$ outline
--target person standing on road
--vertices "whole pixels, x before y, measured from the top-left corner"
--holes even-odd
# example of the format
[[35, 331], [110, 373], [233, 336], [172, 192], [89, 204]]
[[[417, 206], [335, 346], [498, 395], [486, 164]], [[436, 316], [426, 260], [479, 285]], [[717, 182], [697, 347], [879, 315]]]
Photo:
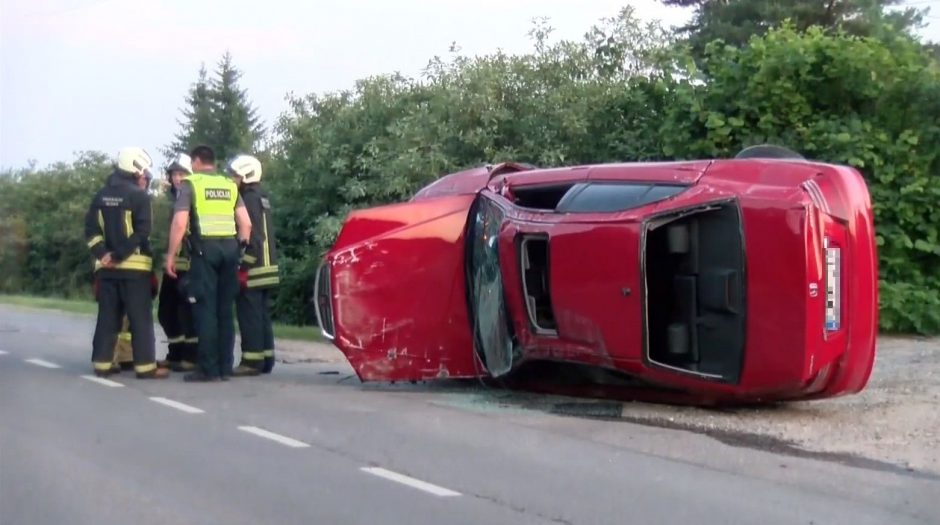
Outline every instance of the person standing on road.
[[175, 204], [166, 262], [166, 273], [177, 279], [175, 259], [192, 217], [190, 240], [192, 251], [187, 294], [192, 302], [198, 337], [198, 369], [183, 377], [186, 382], [204, 382], [226, 380], [232, 375], [234, 356], [234, 305], [238, 290], [237, 272], [241, 250], [247, 246], [251, 230], [251, 221], [233, 180], [215, 171], [215, 153], [209, 146], [201, 145], [190, 151], [193, 173], [184, 180]]
[[[132, 335], [128, 316], [124, 315], [121, 327], [121, 331], [118, 334], [115, 346], [113, 361], [113, 372], [132, 370], [134, 366]], [[151, 274], [151, 298], [155, 300], [157, 293], [157, 283], [155, 274]], [[158, 361], [158, 367], [163, 368], [167, 368], [162, 365]]]
[[85, 217], [85, 235], [88, 246], [95, 259], [95, 271], [97, 275], [97, 291], [98, 313], [93, 343], [92, 362], [97, 376], [108, 376], [120, 369], [113, 366], [114, 350], [123, 315], [127, 315], [131, 334], [134, 369], [138, 378], [167, 378], [168, 371], [157, 366], [155, 355], [155, 343], [152, 313], [152, 254], [149, 238], [152, 225], [150, 196], [139, 186], [140, 179], [148, 177], [152, 161], [150, 154], [138, 147], [127, 147], [118, 152], [114, 171], [92, 200]]
[[[158, 320], [168, 339], [168, 350], [165, 363], [171, 370], [181, 372], [195, 370], [198, 357], [197, 346], [198, 341], [192, 308], [184, 289], [188, 280], [187, 276], [191, 267], [189, 240], [184, 236], [179, 249], [174, 256], [174, 265], [177, 277], [171, 276], [165, 272], [162, 278], [159, 295]], [[179, 153], [165, 170], [169, 185], [168, 191], [171, 203], [175, 203], [184, 178], [192, 174], [192, 166], [190, 156], [184, 153]], [[171, 212], [171, 225], [173, 215]]]
[[271, 314], [271, 294], [279, 282], [275, 239], [270, 202], [267, 193], [261, 188], [262, 166], [258, 159], [250, 155], [238, 155], [228, 163], [227, 171], [237, 185], [251, 221], [252, 228], [249, 243], [242, 258], [239, 273], [240, 292], [236, 302], [237, 314], [241, 337], [241, 362], [234, 370], [234, 376], [251, 376], [272, 372], [275, 360], [273, 332]]
[[[126, 314], [123, 317], [121, 332], [119, 332], [114, 352], [113, 364], [116, 371], [132, 370], [134, 366], [132, 347], [132, 335], [130, 331], [129, 319]], [[148, 172], [148, 176], [137, 178], [138, 187], [146, 191], [149, 189], [152, 178]], [[156, 275], [151, 273], [151, 294], [152, 298], [156, 296]], [[94, 290], [97, 298], [97, 284]]]

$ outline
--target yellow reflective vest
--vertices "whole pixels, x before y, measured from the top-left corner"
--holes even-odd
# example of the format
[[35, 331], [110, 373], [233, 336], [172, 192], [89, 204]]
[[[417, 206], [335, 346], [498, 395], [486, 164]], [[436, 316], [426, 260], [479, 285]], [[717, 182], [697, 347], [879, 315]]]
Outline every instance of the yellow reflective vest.
[[201, 238], [234, 238], [237, 232], [235, 217], [235, 210], [239, 195], [237, 187], [233, 181], [224, 175], [196, 173], [187, 177], [184, 183], [192, 184], [193, 192], [193, 199], [192, 206], [195, 218], [196, 227], [195, 230]]

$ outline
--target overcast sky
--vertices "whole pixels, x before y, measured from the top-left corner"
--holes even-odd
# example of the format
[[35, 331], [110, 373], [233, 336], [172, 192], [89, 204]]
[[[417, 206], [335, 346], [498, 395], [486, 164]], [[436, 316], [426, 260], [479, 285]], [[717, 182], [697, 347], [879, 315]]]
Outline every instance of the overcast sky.
[[[633, 4], [642, 18], [662, 20], [668, 25], [685, 23], [690, 13], [680, 9], [663, 7], [657, 0], [296, 0], [0, 0], [0, 167], [24, 166], [31, 158], [43, 165], [60, 160], [72, 160], [75, 151], [100, 150], [113, 154], [124, 145], [143, 145], [162, 163], [157, 150], [172, 140], [183, 99], [202, 62], [211, 68], [227, 49], [244, 74], [242, 83], [268, 125], [285, 109], [284, 96], [289, 92], [302, 94], [347, 88], [363, 76], [396, 71], [416, 76], [434, 54], [444, 55], [453, 40], [468, 54], [485, 54], [501, 48], [512, 53], [530, 49], [527, 33], [532, 17], [549, 16], [559, 38], [579, 38], [599, 18], [615, 15], [622, 5]], [[940, 41], [940, 5], [936, 7], [924, 35]], [[940, 4], [940, 0], [909, 0], [913, 5]]]

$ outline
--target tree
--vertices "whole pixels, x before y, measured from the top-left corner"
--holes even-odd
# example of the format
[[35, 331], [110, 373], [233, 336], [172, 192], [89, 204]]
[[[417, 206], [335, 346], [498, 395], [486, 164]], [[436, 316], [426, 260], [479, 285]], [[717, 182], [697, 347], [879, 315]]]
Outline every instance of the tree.
[[178, 122], [182, 129], [176, 134], [174, 143], [164, 149], [164, 155], [169, 158], [182, 151], [188, 151], [194, 144], [214, 142], [216, 134], [209, 85], [204, 63], [200, 68], [198, 79], [190, 88], [185, 101], [185, 106], [182, 112], [185, 120]]
[[92, 151], [79, 153], [73, 162], [58, 162], [48, 167], [32, 171], [18, 170], [0, 178], [0, 279], [0, 293], [25, 293], [43, 295], [89, 297], [91, 292], [92, 270], [92, 259], [84, 241], [83, 218], [93, 196], [112, 170], [112, 160], [108, 154]]
[[[940, 68], [936, 48], [887, 27], [879, 38], [860, 38], [834, 26], [801, 28], [791, 21], [733, 47], [712, 41], [701, 56], [692, 57], [657, 25], [644, 26], [626, 9], [587, 32], [582, 40], [553, 42], [544, 22], [533, 29], [534, 51], [515, 55], [500, 52], [470, 58], [453, 51], [449, 59], [432, 58], [420, 79], [391, 74], [361, 79], [348, 91], [291, 97], [289, 110], [276, 122], [274, 141], [266, 151], [256, 151], [265, 166], [265, 180], [275, 205], [282, 276], [274, 311], [278, 321], [311, 322], [310, 298], [316, 269], [350, 209], [405, 200], [420, 187], [446, 173], [466, 167], [509, 160], [552, 166], [602, 162], [730, 157], [747, 145], [769, 142], [785, 145], [813, 159], [856, 166], [866, 178], [874, 204], [879, 260], [881, 328], [890, 331], [940, 333], [940, 165]], [[0, 171], [0, 293], [88, 295], [91, 265], [78, 220], [111, 167], [106, 155], [85, 153], [74, 162], [42, 168]], [[232, 71], [195, 84], [187, 99], [194, 125], [190, 137], [196, 137], [197, 123], [209, 122], [207, 140], [218, 148], [218, 108], [249, 108], [230, 124], [231, 129], [253, 129], [253, 115]], [[153, 246], [165, 246], [168, 201], [156, 197]], [[253, 134], [232, 134], [224, 142], [242, 148]], [[209, 119], [196, 118], [196, 109], [209, 107]]]
[[865, 177], [873, 203], [879, 256], [880, 320], [882, 329], [901, 332], [940, 333], [940, 210], [936, 205], [940, 197], [940, 149], [940, 126], [940, 66], [919, 41], [903, 37], [886, 40], [855, 37], [814, 27], [802, 32], [787, 23], [740, 47], [709, 44], [694, 83], [684, 78], [664, 81], [661, 90], [670, 94], [670, 103], [652, 133], [664, 140], [664, 153], [675, 158], [729, 157], [745, 146], [767, 142], [785, 145], [815, 160], [855, 166]]
[[910, 34], [912, 30], [920, 27], [927, 10], [914, 7], [905, 7], [899, 10], [888, 10], [902, 5], [905, 0], [779, 0], [771, 2], [766, 0], [661, 0], [666, 5], [695, 8], [695, 14], [691, 23], [679, 31], [688, 34], [695, 56], [701, 56], [707, 43], [720, 39], [729, 45], [740, 46], [746, 43], [751, 36], [765, 34], [770, 28], [778, 26], [788, 18], [799, 32], [818, 25], [827, 30], [841, 29], [850, 35], [879, 37], [888, 32], [896, 34], [902, 32]]
[[934, 57], [934, 59], [940, 62], [940, 43], [934, 42], [930, 42], [925, 45], [926, 50]]
[[163, 151], [169, 157], [181, 151], [187, 151], [197, 144], [207, 144], [215, 148], [218, 159], [225, 159], [239, 152], [251, 152], [262, 138], [264, 131], [256, 110], [251, 104], [246, 90], [240, 88], [239, 83], [242, 73], [235, 67], [231, 54], [227, 52], [218, 64], [212, 79], [208, 79], [205, 65], [201, 67], [197, 81], [191, 86], [182, 111], [184, 119], [179, 122], [181, 129], [177, 134], [174, 142]]
[[408, 199], [416, 189], [441, 175], [464, 167], [508, 160], [526, 161], [541, 165], [656, 158], [658, 141], [648, 126], [656, 122], [656, 94], [630, 88], [630, 82], [655, 68], [654, 58], [672, 42], [660, 27], [642, 24], [629, 7], [602, 21], [578, 41], [550, 42], [551, 28], [541, 20], [531, 30], [534, 52], [512, 56], [502, 52], [473, 59], [459, 55], [454, 45], [450, 59], [432, 58], [420, 80], [396, 74], [361, 79], [350, 91], [291, 98], [290, 110], [278, 120], [276, 154], [266, 169], [268, 187], [275, 202], [282, 280], [274, 312], [279, 319], [299, 322], [304, 319], [320, 254], [332, 244], [346, 214], [351, 209]]
[[215, 148], [218, 158], [224, 159], [241, 152], [252, 152], [264, 133], [256, 110], [249, 101], [246, 90], [240, 89], [238, 82], [243, 74], [234, 66], [231, 53], [226, 53], [219, 63], [208, 94], [214, 117], [215, 134], [211, 143]]

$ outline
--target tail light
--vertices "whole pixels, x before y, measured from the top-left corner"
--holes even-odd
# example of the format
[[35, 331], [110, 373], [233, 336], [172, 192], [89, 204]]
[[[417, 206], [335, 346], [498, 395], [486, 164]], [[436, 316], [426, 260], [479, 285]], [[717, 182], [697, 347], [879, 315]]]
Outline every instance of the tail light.
[[[821, 241], [822, 256], [825, 262], [825, 267], [823, 287], [825, 294], [825, 316], [824, 320], [825, 330], [827, 334], [841, 330], [842, 324], [842, 289], [841, 285], [842, 271], [842, 250], [837, 241], [832, 238], [834, 232], [837, 239], [842, 237], [835, 231], [839, 229], [837, 217], [834, 217], [832, 208], [823, 189], [815, 179], [805, 180], [801, 185], [813, 204], [817, 211], [814, 215], [818, 235], [817, 242]], [[811, 286], [811, 293], [816, 289]]]
[[812, 180], [806, 180], [801, 185], [808, 195], [816, 207], [820, 209], [824, 213], [831, 214], [830, 208], [820, 187], [816, 181]]

